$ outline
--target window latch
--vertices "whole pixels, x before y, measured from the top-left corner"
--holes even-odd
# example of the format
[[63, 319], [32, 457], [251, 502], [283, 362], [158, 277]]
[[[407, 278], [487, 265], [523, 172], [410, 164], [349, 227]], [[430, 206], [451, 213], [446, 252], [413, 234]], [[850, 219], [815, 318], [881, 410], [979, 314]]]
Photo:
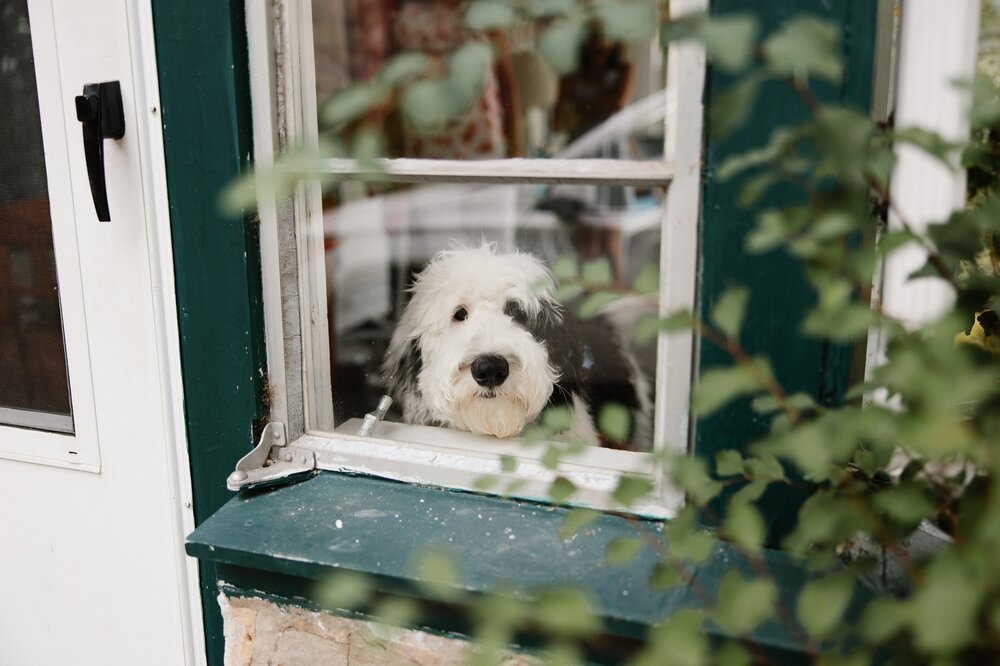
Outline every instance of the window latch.
[[286, 485], [312, 476], [316, 470], [315, 453], [294, 447], [288, 447], [287, 436], [285, 425], [279, 422], [269, 422], [264, 428], [257, 446], [237, 462], [235, 470], [227, 478], [227, 488], [232, 491], [251, 490]]
[[389, 395], [382, 395], [375, 411], [367, 413], [358, 432], [358, 436], [369, 436], [373, 435], [375, 427], [379, 421], [383, 420], [392, 404], [393, 400]]

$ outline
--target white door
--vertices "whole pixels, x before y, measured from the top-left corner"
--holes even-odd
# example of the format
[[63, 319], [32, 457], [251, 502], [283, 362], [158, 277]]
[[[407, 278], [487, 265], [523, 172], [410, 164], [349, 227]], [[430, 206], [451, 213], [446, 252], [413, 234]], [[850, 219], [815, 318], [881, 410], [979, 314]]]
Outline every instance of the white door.
[[[127, 0], [0, 0], [0, 591], [0, 664], [180, 664], [201, 660], [200, 627], [193, 565], [183, 556], [183, 533], [190, 527], [189, 486], [183, 439], [177, 346], [151, 18], [147, 1]], [[110, 222], [98, 220], [77, 107], [86, 115], [94, 109], [82, 96], [84, 85], [118, 81], [125, 129], [120, 139], [99, 139]], [[117, 106], [105, 99], [105, 112]]]

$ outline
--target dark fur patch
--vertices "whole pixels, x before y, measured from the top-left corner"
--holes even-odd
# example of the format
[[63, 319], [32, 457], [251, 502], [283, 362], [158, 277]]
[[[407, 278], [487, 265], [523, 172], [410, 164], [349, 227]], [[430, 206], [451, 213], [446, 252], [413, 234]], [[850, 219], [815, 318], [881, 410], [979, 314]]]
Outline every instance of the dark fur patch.
[[521, 303], [516, 300], [511, 299], [506, 301], [503, 311], [505, 315], [509, 316], [514, 322], [523, 327], [527, 327], [528, 323], [528, 316], [521, 304]]
[[[612, 403], [622, 405], [637, 415], [640, 405], [632, 369], [616, 331], [603, 316], [584, 319], [578, 317], [572, 304], [565, 306], [555, 303], [547, 303], [541, 315], [527, 326], [533, 335], [546, 346], [550, 361], [561, 374], [549, 402], [549, 406], [571, 406], [573, 393], [583, 398], [595, 423], [603, 407]], [[613, 441], [600, 434], [603, 446], [614, 448], [633, 448], [631, 441], [637, 425], [633, 421], [628, 441]]]
[[423, 366], [422, 361], [422, 355], [418, 340], [412, 338], [398, 358], [391, 359], [391, 372], [385, 379], [387, 389], [395, 401], [401, 406], [403, 396], [410, 395], [420, 396], [418, 385], [418, 378]]

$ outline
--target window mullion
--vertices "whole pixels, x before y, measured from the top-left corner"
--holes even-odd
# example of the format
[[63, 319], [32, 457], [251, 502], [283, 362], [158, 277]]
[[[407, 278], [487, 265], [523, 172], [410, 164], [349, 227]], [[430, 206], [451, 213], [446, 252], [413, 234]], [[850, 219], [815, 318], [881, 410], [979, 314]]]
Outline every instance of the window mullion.
[[427, 183], [454, 182], [508, 184], [581, 184], [626, 185], [647, 187], [667, 185], [673, 178], [673, 166], [665, 161], [643, 161], [600, 159], [523, 159], [477, 160], [473, 161], [405, 158], [376, 160], [373, 165], [365, 165], [354, 159], [328, 158], [319, 160], [289, 159], [281, 167], [288, 171], [342, 177], [362, 178], [366, 176], [382, 176], [398, 182]]

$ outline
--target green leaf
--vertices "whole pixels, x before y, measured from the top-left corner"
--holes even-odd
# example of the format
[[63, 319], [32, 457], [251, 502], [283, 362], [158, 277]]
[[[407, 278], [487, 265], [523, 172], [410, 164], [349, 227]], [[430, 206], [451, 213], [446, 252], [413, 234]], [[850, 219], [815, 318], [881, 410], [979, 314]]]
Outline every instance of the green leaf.
[[759, 396], [753, 400], [752, 405], [753, 410], [759, 414], [770, 414], [783, 410], [783, 404], [785, 404], [799, 411], [806, 411], [816, 409], [816, 404], [814, 399], [809, 394], [802, 392], [798, 392], [787, 397], [783, 403], [772, 395], [763, 395]]
[[491, 475], [484, 475], [476, 478], [473, 484], [475, 490], [486, 491], [495, 488], [498, 482], [498, 478]]
[[783, 481], [787, 479], [782, 465], [778, 459], [771, 455], [763, 455], [746, 459], [745, 464], [745, 471], [748, 477], [754, 479], [760, 479], [770, 481]]
[[560, 476], [555, 479], [549, 486], [548, 495], [551, 500], [555, 502], [560, 503], [570, 498], [577, 490], [576, 486], [567, 478]]
[[730, 640], [725, 643], [715, 654], [715, 662], [716, 666], [752, 666], [756, 662], [748, 649], [738, 642]]
[[710, 476], [707, 469], [706, 461], [699, 457], [685, 456], [674, 459], [671, 472], [672, 478], [676, 486], [687, 494], [690, 500], [697, 505], [704, 505], [716, 496], [722, 489], [722, 484]]
[[376, 160], [385, 155], [385, 151], [382, 132], [367, 128], [356, 133], [351, 145], [351, 151], [352, 155], [359, 163], [362, 168], [367, 169], [378, 169]]
[[853, 593], [854, 583], [849, 574], [841, 573], [808, 582], [802, 589], [797, 602], [797, 614], [804, 628], [814, 637], [822, 639], [830, 635], [832, 631], [843, 624], [848, 605]]
[[879, 492], [873, 496], [872, 503], [876, 510], [886, 515], [895, 522], [911, 529], [915, 528], [921, 520], [932, 515], [936, 508], [934, 503], [925, 491], [912, 482], [905, 482], [894, 488]]
[[578, 310], [578, 314], [581, 318], [586, 319], [592, 318], [598, 314], [607, 306], [620, 298], [618, 293], [607, 291], [599, 291], [589, 294], [580, 305]]
[[460, 47], [449, 57], [447, 81], [452, 95], [456, 100], [456, 112], [464, 111], [479, 99], [487, 76], [493, 64], [493, 51], [490, 45], [475, 40], [464, 44]]
[[583, 658], [579, 647], [573, 644], [563, 643], [557, 643], [554, 645], [550, 644], [544, 651], [543, 656], [542, 666], [577, 666], [583, 662]]
[[356, 609], [366, 603], [372, 591], [372, 584], [366, 575], [354, 572], [342, 571], [335, 574], [320, 584], [317, 593], [317, 600], [320, 605], [326, 608], [336, 608], [348, 610]]
[[764, 77], [751, 74], [743, 78], [726, 90], [718, 94], [714, 102], [709, 109], [709, 122], [712, 132], [720, 137], [727, 136], [742, 126], [755, 106], [760, 87]]
[[750, 291], [744, 287], [739, 286], [727, 289], [715, 304], [711, 312], [711, 321], [717, 325], [729, 338], [738, 338], [745, 315]]
[[428, 70], [431, 60], [426, 54], [419, 52], [405, 52], [392, 57], [382, 68], [378, 75], [378, 81], [387, 87], [400, 85], [414, 78]]
[[715, 16], [704, 22], [698, 34], [715, 66], [728, 73], [739, 73], [751, 62], [759, 30], [759, 25], [756, 17], [748, 13], [735, 13], [724, 16]]
[[519, 464], [516, 458], [512, 456], [508, 455], [501, 455], [500, 459], [501, 469], [504, 472], [510, 473], [516, 470]]
[[876, 598], [866, 605], [858, 625], [862, 636], [874, 643], [882, 643], [887, 641], [905, 628], [909, 613], [909, 609], [905, 602], [889, 598]]
[[324, 104], [319, 116], [320, 122], [329, 127], [337, 127], [351, 122], [359, 118], [366, 113], [373, 107], [383, 101], [385, 97], [385, 90], [382, 86], [373, 84], [362, 84], [349, 87], [333, 96], [328, 102]]
[[762, 196], [779, 180], [776, 173], [768, 170], [756, 174], [749, 178], [742, 184], [737, 202], [742, 208], [749, 208], [755, 206]]
[[553, 433], [558, 433], [566, 431], [571, 427], [573, 415], [569, 407], [555, 406], [553, 407], [547, 407], [542, 414], [542, 425]]
[[573, 279], [578, 278], [579, 272], [579, 266], [577, 260], [571, 256], [563, 255], [556, 259], [552, 266], [552, 273], [559, 281]]
[[703, 372], [693, 390], [691, 400], [692, 410], [700, 416], [707, 416], [715, 412], [741, 396], [756, 393], [762, 390], [757, 381], [740, 365], [726, 368], [714, 368]]
[[468, 28], [474, 31], [479, 31], [509, 28], [513, 25], [515, 17], [513, 10], [508, 6], [499, 2], [494, 2], [487, 0], [475, 0], [469, 4], [465, 12], [465, 23]]
[[543, 31], [538, 42], [538, 51], [553, 68], [557, 74], [563, 75], [576, 71], [579, 64], [579, 55], [580, 47], [586, 34], [586, 27], [583, 21], [577, 18], [566, 18], [556, 20]]
[[[257, 183], [255, 174], [251, 172], [227, 183], [219, 195], [219, 207], [221, 211], [230, 216], [238, 216], [249, 210], [255, 210], [258, 205]], [[269, 177], [273, 179], [273, 175], [263, 177]]]
[[745, 502], [731, 501], [726, 516], [724, 527], [725, 532], [733, 542], [745, 550], [753, 552], [759, 551], [763, 543], [766, 531], [766, 526], [759, 512], [751, 505]]
[[592, 634], [599, 629], [600, 624], [593, 612], [591, 603], [585, 592], [577, 587], [559, 587], [542, 590], [538, 596], [535, 619], [544, 630], [558, 636], [584, 636]]
[[698, 520], [696, 509], [689, 505], [682, 508], [674, 519], [667, 524], [666, 529], [670, 554], [679, 559], [689, 561], [696, 564], [704, 561], [711, 555], [715, 547], [716, 540], [711, 533], [697, 526]]
[[631, 537], [620, 537], [611, 541], [607, 546], [604, 560], [606, 564], [614, 566], [627, 564], [633, 560], [642, 549], [644, 544], [640, 539]]
[[371, 612], [372, 616], [381, 624], [392, 626], [408, 627], [420, 616], [420, 608], [418, 602], [405, 597], [392, 597], [381, 601]]
[[556, 469], [566, 453], [565, 449], [561, 445], [555, 444], [550, 444], [545, 450], [541, 458], [542, 465], [548, 469]]
[[653, 314], [642, 317], [638, 322], [635, 329], [635, 341], [641, 345], [651, 342], [660, 332], [668, 333], [685, 329], [690, 327], [692, 323], [692, 318], [689, 312], [679, 312], [662, 318], [657, 315]]
[[770, 35], [764, 42], [763, 47], [764, 58], [770, 70], [780, 76], [792, 76], [798, 78], [813, 76], [835, 83], [840, 81], [842, 70], [839, 49], [839, 27], [834, 23], [811, 16], [801, 15], [790, 19], [778, 30]]
[[981, 577], [962, 561], [956, 553], [952, 552], [938, 557], [927, 566], [924, 579], [912, 598], [911, 615], [912, 630], [917, 647], [922, 650], [939, 653], [947, 653], [959, 650], [975, 638], [977, 629], [977, 617], [980, 601], [984, 590]]
[[559, 537], [565, 541], [575, 536], [579, 531], [599, 518], [601, 513], [593, 509], [575, 508], [567, 512], [558, 531]]
[[597, 423], [599, 431], [613, 441], [622, 442], [628, 441], [631, 433], [632, 419], [631, 413], [627, 407], [617, 403], [608, 403], [603, 406], [598, 414]]
[[952, 168], [951, 156], [959, 149], [960, 145], [946, 140], [939, 135], [919, 127], [912, 127], [894, 131], [892, 135], [896, 141], [916, 146], [939, 160], [948, 168]]
[[730, 569], [723, 578], [719, 587], [717, 604], [713, 614], [715, 621], [725, 630], [735, 635], [745, 635], [773, 616], [775, 606], [778, 596], [777, 589], [772, 581], [764, 579], [746, 580], [736, 569]]
[[578, 4], [576, 0], [532, 0], [532, 2], [526, 4], [525, 8], [531, 18], [548, 18], [556, 16], [565, 16], [576, 13], [578, 9]]
[[458, 564], [451, 555], [440, 550], [432, 549], [423, 551], [415, 559], [413, 565], [414, 575], [420, 585], [436, 596], [446, 600], [456, 597], [461, 580]]
[[649, 39], [655, 33], [657, 23], [652, 3], [639, 1], [624, 2], [616, 0], [601, 0], [593, 8], [594, 15], [602, 24], [603, 34], [612, 41], [631, 42]]
[[641, 266], [639, 273], [633, 283], [632, 290], [639, 294], [655, 294], [659, 292], [660, 278], [659, 268], [656, 263], [648, 262]]
[[419, 80], [406, 87], [400, 98], [400, 108], [404, 117], [415, 133], [425, 135], [443, 132], [448, 123], [462, 108], [453, 94], [446, 80]]
[[740, 72], [751, 62], [759, 30], [759, 25], [756, 17], [749, 13], [734, 13], [723, 16], [709, 16], [698, 14], [671, 21], [663, 26], [663, 41], [692, 39], [702, 42], [713, 65], [725, 72], [733, 74]]
[[740, 452], [734, 449], [725, 449], [715, 454], [716, 470], [718, 476], [734, 476], [743, 474], [744, 466], [743, 458]]
[[616, 488], [613, 494], [613, 499], [620, 504], [626, 506], [630, 506], [639, 499], [646, 496], [653, 490], [654, 486], [647, 478], [623, 475], [619, 480]]
[[684, 582], [684, 578], [678, 570], [677, 566], [667, 563], [658, 563], [653, 569], [650, 580], [650, 586], [655, 590], [666, 590], [678, 586]]
[[750, 483], [744, 485], [733, 495], [733, 502], [753, 502], [759, 499], [770, 485], [771, 481], [767, 480], [755, 480]]
[[576, 283], [566, 283], [561, 285], [560, 285], [555, 294], [556, 300], [563, 303], [567, 303], [575, 299], [584, 294], [586, 290], [583, 285]]
[[779, 127], [772, 132], [768, 142], [765, 146], [728, 157], [719, 167], [715, 173], [716, 178], [720, 181], [725, 182], [751, 168], [765, 166], [776, 162], [793, 151], [803, 132], [802, 128], [795, 128]]
[[582, 267], [581, 276], [584, 282], [593, 287], [602, 287], [610, 285], [613, 281], [613, 274], [611, 264], [607, 258], [601, 257], [601, 258], [585, 262]]
[[672, 614], [663, 624], [652, 629], [649, 638], [649, 647], [631, 666], [707, 666], [713, 663], [708, 637], [703, 628], [704, 616], [700, 610], [682, 609]]

